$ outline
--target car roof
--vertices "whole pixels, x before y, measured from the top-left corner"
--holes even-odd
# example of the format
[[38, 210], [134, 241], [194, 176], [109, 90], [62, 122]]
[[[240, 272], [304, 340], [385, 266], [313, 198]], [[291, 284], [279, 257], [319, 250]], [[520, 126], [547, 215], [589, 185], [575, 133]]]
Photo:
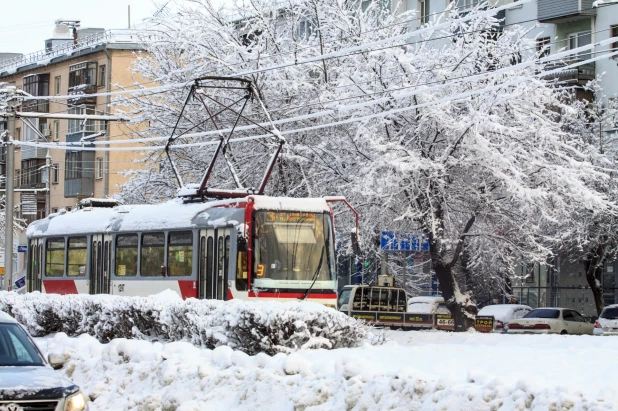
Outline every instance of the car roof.
[[618, 304], [612, 304], [610, 305], [606, 305], [604, 308], [604, 309], [609, 308], [618, 308]]
[[0, 323], [17, 323], [17, 322], [13, 317], [8, 314], [4, 312], [0, 311]]
[[413, 303], [444, 303], [444, 298], [440, 296], [416, 296], [418, 297], [413, 297], [408, 300], [408, 304]]

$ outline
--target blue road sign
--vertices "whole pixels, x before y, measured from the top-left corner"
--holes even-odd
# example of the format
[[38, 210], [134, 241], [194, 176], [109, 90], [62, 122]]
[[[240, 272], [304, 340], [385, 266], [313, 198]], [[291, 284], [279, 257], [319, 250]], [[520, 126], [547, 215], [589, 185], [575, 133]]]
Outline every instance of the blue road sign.
[[17, 251], [20, 252], [27, 252], [27, 246], [25, 245], [18, 245], [17, 247]]
[[425, 236], [415, 233], [403, 233], [384, 231], [381, 236], [381, 250], [404, 251], [429, 251], [429, 243]]

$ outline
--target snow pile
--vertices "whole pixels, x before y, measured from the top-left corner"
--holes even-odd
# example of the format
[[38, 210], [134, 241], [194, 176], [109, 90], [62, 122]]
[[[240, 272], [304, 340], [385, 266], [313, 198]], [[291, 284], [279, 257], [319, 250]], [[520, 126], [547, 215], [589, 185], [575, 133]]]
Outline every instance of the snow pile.
[[43, 351], [64, 355], [67, 361], [61, 373], [75, 382], [92, 401], [90, 411], [115, 409], [132, 410], [283, 410], [383, 410], [550, 410], [600, 410], [618, 408], [618, 393], [611, 375], [617, 364], [615, 355], [590, 367], [589, 346], [598, 345], [602, 356], [614, 351], [614, 342], [609, 338], [566, 336], [511, 336], [470, 333], [413, 332], [405, 335], [413, 342], [390, 342], [384, 345], [332, 350], [307, 350], [289, 354], [280, 353], [272, 357], [262, 354], [251, 356], [227, 347], [200, 349], [182, 341], [166, 344], [119, 339], [103, 345], [87, 335], [72, 339], [61, 333], [38, 342]]
[[105, 343], [117, 338], [130, 338], [169, 341], [187, 341], [197, 346], [212, 348], [220, 346], [228, 346], [250, 354], [262, 352], [272, 355], [281, 352], [291, 352], [299, 349], [352, 347], [358, 345], [368, 334], [369, 328], [360, 322], [323, 305], [307, 302], [247, 302], [238, 300], [222, 301], [189, 299], [184, 301], [173, 292], [169, 291], [149, 297], [127, 297], [104, 295], [61, 295], [34, 293], [24, 295], [0, 291], [0, 310], [12, 315], [29, 330], [32, 335], [39, 336], [60, 332], [73, 336], [86, 333]]

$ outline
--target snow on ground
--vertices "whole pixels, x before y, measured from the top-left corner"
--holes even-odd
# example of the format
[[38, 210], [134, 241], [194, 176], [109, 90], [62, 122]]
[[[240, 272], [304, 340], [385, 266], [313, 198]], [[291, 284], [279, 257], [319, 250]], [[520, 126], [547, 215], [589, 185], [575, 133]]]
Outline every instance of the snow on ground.
[[62, 372], [82, 387], [86, 395], [93, 399], [90, 410], [134, 409], [139, 410], [215, 410], [224, 409], [305, 410], [376, 410], [381, 409], [424, 410], [485, 410], [552, 409], [597, 410], [618, 408], [618, 395], [612, 375], [618, 367], [617, 338], [608, 337], [543, 335], [509, 335], [465, 333], [387, 331], [384, 345], [332, 350], [305, 350], [290, 354], [249, 356], [225, 346], [213, 350], [201, 349], [183, 341], [165, 344], [119, 339], [103, 345], [87, 334], [73, 339], [62, 334], [36, 340], [44, 352], [64, 353], [69, 359]]

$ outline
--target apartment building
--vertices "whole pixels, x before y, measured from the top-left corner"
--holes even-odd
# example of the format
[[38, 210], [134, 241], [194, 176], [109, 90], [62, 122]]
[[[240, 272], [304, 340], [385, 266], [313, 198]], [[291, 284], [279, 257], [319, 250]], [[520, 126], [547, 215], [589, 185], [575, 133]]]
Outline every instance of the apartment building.
[[[31, 54], [14, 56], [0, 60], [0, 82], [15, 86], [34, 96], [76, 96], [68, 99], [46, 99], [25, 101], [20, 110], [34, 113], [95, 114], [113, 114], [118, 110], [110, 105], [111, 97], [94, 94], [116, 90], [120, 87], [144, 82], [141, 77], [133, 75], [129, 68], [140, 48], [129, 32], [71, 28], [58, 22], [52, 38], [45, 40], [45, 50]], [[80, 151], [16, 146], [15, 163], [15, 204], [20, 205], [18, 217], [30, 222], [62, 209], [71, 210], [83, 198], [93, 197], [104, 198], [118, 193], [118, 188], [125, 180], [124, 171], [140, 166], [134, 162], [140, 153], [124, 151]], [[34, 118], [17, 120], [15, 138], [22, 141], [39, 142], [82, 142], [84, 147], [94, 147], [92, 141], [127, 139], [131, 129], [119, 122]], [[6, 175], [4, 152], [0, 158], [0, 174]]]

